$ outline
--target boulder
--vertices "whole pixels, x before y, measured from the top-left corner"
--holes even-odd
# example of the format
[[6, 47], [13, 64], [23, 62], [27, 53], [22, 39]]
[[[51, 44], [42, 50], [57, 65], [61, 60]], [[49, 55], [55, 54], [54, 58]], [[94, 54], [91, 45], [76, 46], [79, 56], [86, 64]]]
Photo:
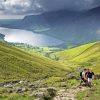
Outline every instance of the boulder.
[[27, 92], [29, 90], [26, 88], [22, 88], [22, 92]]
[[16, 89], [16, 93], [20, 93], [27, 92], [29, 90], [27, 88], [23, 88], [17, 87]]
[[4, 83], [0, 83], [0, 87], [3, 87], [4, 85]]
[[16, 89], [16, 93], [22, 93], [23, 92], [22, 89], [23, 88], [17, 87]]
[[13, 93], [13, 90], [7, 90], [8, 93]]
[[96, 74], [98, 75], [95, 75], [95, 79], [100, 79], [100, 74]]
[[12, 84], [8, 83], [10, 84], [5, 84], [4, 87], [11, 88], [13, 88], [14, 85], [11, 83]]
[[47, 92], [45, 96], [47, 96], [51, 98], [55, 96], [57, 91], [55, 88], [51, 87], [52, 88], [48, 88], [47, 91]]
[[37, 88], [39, 87], [33, 84], [29, 84], [29, 86], [27, 87], [32, 88]]
[[34, 91], [35, 92], [31, 92], [33, 93], [29, 96], [34, 96], [38, 98], [42, 98], [40, 99], [44, 98], [44, 92], [42, 92], [36, 91], [38, 92]]

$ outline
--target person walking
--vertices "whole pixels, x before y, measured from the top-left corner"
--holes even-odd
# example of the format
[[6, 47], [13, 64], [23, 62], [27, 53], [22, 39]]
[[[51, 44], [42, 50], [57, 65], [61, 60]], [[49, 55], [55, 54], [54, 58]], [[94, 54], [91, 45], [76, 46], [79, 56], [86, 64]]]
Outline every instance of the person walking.
[[86, 78], [87, 69], [85, 69], [81, 72], [80, 73], [80, 77], [81, 81], [80, 84], [81, 86], [84, 81], [85, 85], [87, 85], [87, 76]]
[[88, 85], [90, 88], [92, 86], [92, 82], [94, 78], [94, 71], [93, 73], [92, 69], [88, 69], [87, 75]]

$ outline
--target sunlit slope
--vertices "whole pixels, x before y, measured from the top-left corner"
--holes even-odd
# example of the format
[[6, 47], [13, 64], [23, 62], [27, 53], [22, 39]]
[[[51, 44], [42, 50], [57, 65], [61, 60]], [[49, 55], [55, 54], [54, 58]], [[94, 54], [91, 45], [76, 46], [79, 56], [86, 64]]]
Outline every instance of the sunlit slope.
[[97, 42], [88, 44], [82, 46], [67, 50], [56, 53], [57, 56], [59, 57], [60, 61], [64, 61], [65, 62], [69, 61], [70, 63], [81, 64], [85, 66], [90, 66], [94, 68], [94, 70], [95, 70], [100, 73], [100, 42]]
[[40, 56], [36, 54], [32, 54], [32, 55], [26, 52], [20, 50], [14, 47], [9, 45], [10, 44], [0, 42], [0, 80], [2, 81], [6, 80], [21, 79], [23, 78], [24, 79], [30, 78], [31, 79], [46, 78], [52, 76], [61, 76], [65, 75], [67, 70], [66, 66], [63, 65], [57, 62], [51, 60], [42, 56]]
[[100, 56], [100, 42], [96, 43], [91, 46], [85, 50], [80, 54], [71, 60], [74, 61], [79, 61], [80, 59], [80, 63], [82, 60], [82, 62], [91, 60], [95, 59], [93, 60], [98, 60], [98, 59]]
[[66, 50], [56, 53], [57, 56], [61, 59], [69, 60], [74, 61], [85, 59], [87, 58], [87, 61], [89, 57], [90, 58], [100, 56], [100, 42], [94, 42], [96, 43], [92, 43], [81, 46], [67, 50]]

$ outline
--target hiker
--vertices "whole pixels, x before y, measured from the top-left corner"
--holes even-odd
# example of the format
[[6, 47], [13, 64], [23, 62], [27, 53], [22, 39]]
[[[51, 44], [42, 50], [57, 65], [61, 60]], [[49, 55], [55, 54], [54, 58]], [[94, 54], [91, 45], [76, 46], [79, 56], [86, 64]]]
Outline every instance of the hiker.
[[80, 86], [84, 81], [85, 85], [87, 85], [87, 76], [86, 78], [87, 74], [86, 76], [87, 70], [88, 69], [84, 69], [81, 73], [80, 71], [80, 77], [81, 79]]
[[92, 69], [88, 69], [87, 76], [88, 82], [88, 86], [91, 87], [92, 86], [92, 82], [94, 78], [94, 71], [93, 73]]

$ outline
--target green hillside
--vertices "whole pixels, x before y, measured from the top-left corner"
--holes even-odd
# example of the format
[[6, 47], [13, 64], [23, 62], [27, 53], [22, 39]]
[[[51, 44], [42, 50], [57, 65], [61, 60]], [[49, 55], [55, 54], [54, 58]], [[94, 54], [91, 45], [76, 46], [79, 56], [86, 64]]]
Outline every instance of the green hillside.
[[[0, 83], [6, 83], [7, 81], [12, 82], [15, 80], [29, 80], [29, 82], [25, 81], [23, 81], [23, 83], [6, 87], [4, 86], [0, 87], [0, 100], [12, 100], [10, 99], [17, 100], [21, 100], [19, 99], [26, 100], [36, 100], [34, 99], [38, 97], [32, 96], [30, 95], [34, 92], [35, 93], [41, 93], [41, 92], [45, 93], [45, 96], [47, 99], [43, 99], [46, 100], [51, 100], [53, 99], [48, 99], [47, 87], [54, 87], [58, 90], [57, 91], [61, 89], [67, 89], [67, 90], [73, 86], [79, 84], [79, 79], [78, 81], [76, 77], [79, 77], [79, 69], [77, 69], [77, 65], [79, 67], [83, 66], [88, 67], [92, 67], [94, 72], [99, 75], [100, 73], [100, 42], [96, 42], [94, 43], [88, 44], [78, 47], [71, 49], [66, 50], [59, 52], [53, 54], [56, 56], [57, 56], [58, 60], [56, 61], [43, 56], [38, 53], [34, 52], [29, 52], [21, 49], [5, 42], [0, 42]], [[94, 91], [93, 92], [94, 96], [93, 96], [90, 94], [89, 95], [90, 97], [89, 96], [90, 99], [94, 97], [95, 96], [95, 98], [99, 98], [99, 93], [100, 89], [99, 89], [98, 85], [94, 87]], [[80, 100], [85, 97], [84, 96], [83, 93], [85, 91], [80, 91], [78, 95], [76, 96], [78, 100]], [[93, 82], [98, 82], [94, 84], [98, 84], [99, 82], [100, 81], [96, 80]], [[92, 93], [91, 92], [90, 89], [87, 89], [88, 93]], [[32, 87], [30, 88], [32, 85], [37, 87], [38, 88]], [[17, 89], [21, 89], [21, 90], [22, 94], [19, 93], [21, 92]], [[26, 91], [22, 91], [24, 88], [25, 90]], [[85, 93], [86, 95], [88, 94], [86, 93]]]
[[7, 43], [0, 42], [0, 81], [14, 80], [21, 79], [30, 79], [47, 78], [53, 76], [60, 76], [60, 77], [65, 75], [66, 74], [66, 70], [68, 70], [65, 66], [57, 62], [44, 57], [37, 54], [30, 54], [19, 49], [12, 46]]
[[100, 42], [94, 42], [96, 43], [92, 43], [81, 46], [71, 49], [62, 51], [55, 54], [55, 55], [59, 57], [59, 60], [62, 62], [66, 62], [64, 63], [68, 62], [82, 65], [83, 66], [87, 66], [91, 67], [89, 66], [93, 67], [93, 68], [96, 72], [100, 73]]

